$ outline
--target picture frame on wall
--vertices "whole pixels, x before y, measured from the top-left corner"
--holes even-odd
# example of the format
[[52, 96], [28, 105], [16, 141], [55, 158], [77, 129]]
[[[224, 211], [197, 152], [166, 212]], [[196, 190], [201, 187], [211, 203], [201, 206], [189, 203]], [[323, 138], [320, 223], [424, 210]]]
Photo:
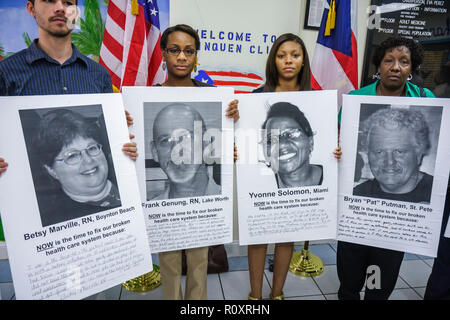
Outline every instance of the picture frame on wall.
[[326, 0], [307, 0], [306, 5], [304, 25], [304, 29], [317, 30], [319, 30]]

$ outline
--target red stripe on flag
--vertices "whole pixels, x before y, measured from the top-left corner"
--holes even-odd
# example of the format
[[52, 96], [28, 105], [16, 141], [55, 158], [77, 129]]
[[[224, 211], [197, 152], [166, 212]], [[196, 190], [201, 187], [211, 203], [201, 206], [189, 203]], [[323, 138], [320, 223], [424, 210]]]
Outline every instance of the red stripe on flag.
[[316, 80], [314, 76], [311, 71], [311, 86], [313, 90], [322, 90], [321, 86], [319, 84]]
[[214, 85], [233, 86], [247, 86], [256, 88], [257, 87], [261, 85], [257, 83], [252, 83], [240, 81], [228, 81], [218, 80], [214, 80]]
[[160, 40], [161, 36], [159, 35], [156, 43], [149, 63], [148, 72], [147, 85], [150, 86], [152, 85], [156, 74], [161, 64], [162, 60], [162, 55], [160, 47]]
[[356, 65], [357, 67], [357, 45], [355, 36], [352, 31], [351, 35], [352, 57], [338, 51], [332, 50], [334, 55], [343, 69], [355, 89], [359, 88], [358, 87], [358, 75], [357, 68], [353, 67]]
[[123, 77], [122, 86], [134, 86], [136, 81], [137, 76], [143, 48], [144, 44], [146, 28], [145, 30], [145, 13], [143, 7], [139, 4], [139, 15], [136, 16], [136, 18], [131, 41], [129, 50], [127, 63]]
[[101, 57], [100, 58], [99, 63], [106, 68], [111, 77], [112, 83], [116, 88], [120, 88], [121, 84], [121, 79], [113, 72], [108, 68]]
[[115, 39], [109, 34], [109, 32], [105, 29], [103, 38], [103, 42], [105, 46], [118, 60], [122, 62], [123, 60], [123, 46]]
[[115, 5], [113, 1], [109, 1], [107, 15], [111, 17], [116, 23], [119, 26], [124, 30], [125, 29], [126, 15], [120, 8]]
[[250, 91], [245, 91], [235, 90], [234, 93], [237, 94], [247, 94], [252, 92]]
[[255, 74], [251, 73], [242, 73], [231, 71], [226, 72], [226, 71], [204, 71], [210, 76], [228, 76], [241, 77], [245, 77], [251, 79], [263, 80], [263, 78]]

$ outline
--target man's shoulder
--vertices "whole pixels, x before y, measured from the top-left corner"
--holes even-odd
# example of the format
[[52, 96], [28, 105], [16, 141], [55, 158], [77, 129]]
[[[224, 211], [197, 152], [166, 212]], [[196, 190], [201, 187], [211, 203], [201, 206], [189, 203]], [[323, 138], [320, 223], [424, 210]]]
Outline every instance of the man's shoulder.
[[87, 56], [80, 53], [79, 54], [79, 55], [86, 64], [90, 70], [91, 70], [103, 73], [108, 74], [108, 72], [106, 68], [104, 66], [97, 62]]
[[24, 49], [0, 61], [0, 70], [10, 69], [15, 67], [24, 65], [26, 62], [26, 58], [28, 50], [29, 49]]

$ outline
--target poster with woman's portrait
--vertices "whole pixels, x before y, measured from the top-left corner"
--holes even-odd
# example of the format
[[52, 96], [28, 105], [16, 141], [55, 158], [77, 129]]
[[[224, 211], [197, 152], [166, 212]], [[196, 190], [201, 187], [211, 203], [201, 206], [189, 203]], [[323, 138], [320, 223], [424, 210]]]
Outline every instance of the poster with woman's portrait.
[[436, 256], [448, 179], [450, 149], [448, 145], [450, 112], [450, 105], [448, 99], [355, 96], [347, 95], [344, 100], [341, 136], [343, 158], [340, 176], [338, 239], [378, 247], [430, 256]]
[[333, 154], [337, 144], [337, 91], [266, 93], [238, 96], [240, 115], [240, 119], [235, 128], [235, 135], [239, 158], [236, 164], [237, 186], [239, 217], [239, 241], [241, 245], [250, 244], [287, 242], [309, 240], [329, 239], [336, 237], [337, 173], [337, 161]]
[[19, 110], [19, 113], [34, 185], [43, 227], [71, 220], [103, 211], [121, 207], [120, 193], [118, 188], [110, 146], [101, 105], [88, 105], [66, 107]]
[[9, 163], [8, 170], [0, 177], [0, 206], [15, 290], [18, 299], [80, 299], [107, 289], [151, 270], [152, 266], [134, 164], [122, 151], [123, 143], [130, 142], [123, 105], [119, 95], [111, 94], [94, 95], [11, 97], [0, 98], [3, 108], [0, 123], [0, 144], [3, 158]]
[[233, 120], [225, 117], [225, 111], [233, 97], [233, 88], [223, 88], [205, 87], [199, 88], [149, 87], [145, 88], [131, 87], [123, 87], [124, 103], [133, 115], [135, 123], [129, 128], [136, 137], [142, 157], [137, 160], [137, 171], [141, 196], [147, 225], [147, 231], [152, 252], [161, 252], [228, 243], [232, 241], [233, 231]]

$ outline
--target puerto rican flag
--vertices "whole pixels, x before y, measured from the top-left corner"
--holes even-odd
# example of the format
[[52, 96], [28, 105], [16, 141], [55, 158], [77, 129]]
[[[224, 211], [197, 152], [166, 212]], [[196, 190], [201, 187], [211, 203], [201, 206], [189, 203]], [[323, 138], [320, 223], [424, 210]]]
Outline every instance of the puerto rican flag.
[[260, 76], [253, 73], [244, 73], [232, 71], [221, 71], [199, 70], [195, 78], [196, 80], [213, 85], [218, 86], [230, 86], [234, 88], [236, 94], [239, 93], [251, 93], [255, 89], [260, 86], [264, 83], [264, 79]]
[[165, 73], [162, 68], [162, 56], [160, 48], [160, 40], [161, 36], [157, 0], [109, 0], [103, 41], [100, 53], [100, 63], [108, 69], [114, 87], [114, 91], [118, 92], [124, 86], [150, 86], [154, 84], [164, 82], [165, 78]]
[[357, 47], [357, 0], [327, 0], [323, 15], [311, 66], [311, 71], [312, 75], [311, 80], [312, 88], [316, 90], [337, 89], [338, 91], [339, 102], [338, 106], [341, 106], [342, 96], [350, 91], [358, 88], [358, 70]]

